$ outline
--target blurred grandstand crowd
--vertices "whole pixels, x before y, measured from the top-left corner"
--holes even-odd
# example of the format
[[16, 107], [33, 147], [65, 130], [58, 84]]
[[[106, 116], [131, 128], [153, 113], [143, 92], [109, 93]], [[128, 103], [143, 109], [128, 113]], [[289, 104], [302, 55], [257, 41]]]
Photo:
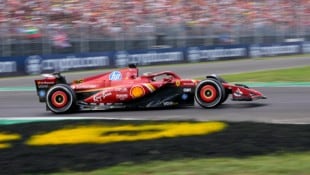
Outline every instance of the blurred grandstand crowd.
[[81, 42], [88, 40], [92, 41], [97, 40], [127, 40], [141, 38], [155, 38], [154, 41], [160, 36], [183, 38], [187, 38], [204, 37], [206, 40], [211, 38], [213, 44], [215, 36], [223, 43], [237, 43], [268, 42], [268, 40], [258, 39], [242, 40], [242, 37], [255, 36], [262, 38], [265, 36], [276, 36], [269, 42], [281, 42], [284, 38], [295, 37], [308, 37], [310, 30], [310, 0], [115, 0], [111, 1], [99, 0], [0, 0], [0, 37], [2, 46], [25, 40], [36, 40], [62, 48], [72, 47], [75, 42], [79, 41], [81, 47], [87, 47], [86, 51], [91, 51], [90, 46]]

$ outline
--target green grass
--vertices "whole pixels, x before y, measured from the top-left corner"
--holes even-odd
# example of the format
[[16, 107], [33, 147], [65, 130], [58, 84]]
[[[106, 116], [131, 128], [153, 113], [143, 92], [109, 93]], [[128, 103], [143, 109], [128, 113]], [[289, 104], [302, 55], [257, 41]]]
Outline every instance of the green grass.
[[305, 152], [303, 153], [286, 153], [274, 155], [256, 156], [245, 158], [232, 158], [188, 159], [169, 161], [156, 161], [138, 164], [127, 163], [107, 168], [105, 168], [89, 172], [82, 172], [76, 173], [72, 172], [62, 173], [57, 173], [52, 175], [80, 175], [84, 174], [93, 175], [207, 175], [257, 175], [310, 175], [310, 152]]
[[229, 82], [281, 82], [310, 82], [310, 66], [303, 66], [305, 67], [301, 67], [282, 69], [263, 71], [252, 72], [246, 73], [242, 73], [225, 75], [221, 75], [223, 78]]

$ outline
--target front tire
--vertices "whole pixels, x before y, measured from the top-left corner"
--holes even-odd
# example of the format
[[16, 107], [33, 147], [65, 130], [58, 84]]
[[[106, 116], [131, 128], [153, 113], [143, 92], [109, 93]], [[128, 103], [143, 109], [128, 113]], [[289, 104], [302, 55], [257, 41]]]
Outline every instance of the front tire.
[[47, 92], [46, 99], [46, 104], [48, 108], [48, 109], [55, 113], [67, 113], [71, 112], [75, 109], [76, 105], [76, 99], [75, 94], [69, 85], [65, 84], [57, 84], [49, 89]]
[[214, 108], [218, 106], [223, 103], [223, 101], [226, 96], [226, 94], [224, 88], [221, 83], [216, 80], [212, 79], [208, 79], [201, 81], [197, 86], [195, 92], [195, 100], [201, 107], [206, 108]]
[[225, 102], [228, 98], [230, 93], [230, 91], [226, 89], [225, 91], [225, 95], [223, 97], [221, 101], [221, 104]]

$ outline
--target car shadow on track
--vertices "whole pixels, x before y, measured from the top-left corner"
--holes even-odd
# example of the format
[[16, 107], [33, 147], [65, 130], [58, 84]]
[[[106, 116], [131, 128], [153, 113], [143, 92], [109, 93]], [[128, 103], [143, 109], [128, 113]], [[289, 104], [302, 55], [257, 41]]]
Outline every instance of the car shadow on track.
[[179, 106], [169, 107], [147, 108], [141, 108], [119, 109], [98, 110], [90, 111], [78, 111], [70, 113], [58, 114], [53, 113], [49, 111], [39, 114], [40, 116], [47, 117], [55, 117], [59, 116], [68, 117], [74, 117], [78, 115], [80, 116], [89, 117], [99, 116], [101, 117], [103, 116], [99, 114], [111, 114], [112, 116], [116, 114], [120, 114], [121, 115], [125, 114], [129, 112], [132, 114], [137, 114], [150, 112], [155, 113], [158, 111], [158, 114], [165, 112], [170, 112], [165, 114], [168, 114], [166, 115], [173, 114], [178, 114], [183, 111], [201, 110], [214, 111], [223, 111], [234, 109], [243, 109], [260, 108], [265, 107], [271, 105], [267, 103], [251, 102], [237, 102], [239, 103], [232, 102], [234, 103], [225, 103], [221, 105], [216, 108], [207, 109], [200, 107], [197, 103], [193, 106], [177, 107]]
[[267, 103], [260, 103], [256, 102], [250, 103], [246, 102], [248, 103], [237, 103], [223, 104], [217, 108], [214, 109], [220, 109], [235, 108], [258, 108], [268, 106], [270, 105]]

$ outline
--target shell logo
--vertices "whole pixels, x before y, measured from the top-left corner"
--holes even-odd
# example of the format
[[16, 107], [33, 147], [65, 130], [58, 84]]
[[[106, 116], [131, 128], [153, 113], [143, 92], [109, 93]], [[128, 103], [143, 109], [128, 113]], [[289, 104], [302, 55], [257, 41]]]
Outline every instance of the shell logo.
[[136, 86], [132, 87], [130, 91], [130, 95], [134, 98], [138, 98], [143, 96], [144, 94], [145, 96], [145, 91], [143, 87], [141, 86]]

